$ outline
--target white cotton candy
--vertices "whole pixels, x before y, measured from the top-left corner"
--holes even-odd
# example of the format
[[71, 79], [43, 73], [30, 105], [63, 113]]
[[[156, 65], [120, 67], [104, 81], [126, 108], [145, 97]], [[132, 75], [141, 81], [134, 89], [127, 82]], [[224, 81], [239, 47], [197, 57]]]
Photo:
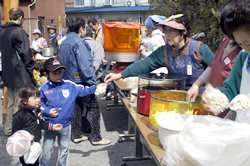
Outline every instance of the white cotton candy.
[[95, 92], [95, 95], [101, 97], [103, 97], [105, 95], [106, 91], [106, 86], [98, 86]]
[[219, 90], [215, 88], [214, 88], [210, 85], [205, 87], [209, 90], [208, 91], [205, 95], [205, 97], [207, 101], [207, 103], [211, 106], [212, 110], [212, 112], [216, 115], [217, 115], [221, 112], [228, 107], [229, 103], [229, 101], [225, 94], [224, 94]]
[[250, 100], [248, 96], [243, 94], [240, 94], [236, 96], [230, 103], [230, 109], [236, 111], [245, 111], [250, 110]]

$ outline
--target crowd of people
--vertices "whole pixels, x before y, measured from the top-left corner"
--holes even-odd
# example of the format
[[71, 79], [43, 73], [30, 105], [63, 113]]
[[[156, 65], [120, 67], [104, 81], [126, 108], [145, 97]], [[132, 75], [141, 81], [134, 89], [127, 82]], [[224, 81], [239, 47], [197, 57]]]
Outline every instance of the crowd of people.
[[[41, 157], [41, 165], [45, 166], [49, 165], [55, 141], [58, 140], [59, 152], [57, 165], [66, 165], [69, 145], [70, 140], [75, 143], [88, 140], [94, 145], [106, 145], [112, 142], [101, 137], [100, 128], [100, 107], [97, 97], [94, 93], [99, 86], [103, 86], [109, 89], [109, 96], [113, 89], [112, 81], [131, 76], [137, 76], [143, 73], [148, 73], [161, 67], [166, 67], [170, 75], [184, 75], [186, 79], [185, 89], [187, 93], [186, 101], [195, 101], [198, 94], [202, 94], [202, 103], [207, 111], [211, 110], [204, 96], [208, 91], [204, 86], [208, 83], [222, 91], [231, 101], [237, 94], [250, 94], [248, 86], [250, 67], [250, 17], [250, 0], [230, 0], [222, 9], [219, 20], [220, 27], [225, 36], [215, 54], [214, 54], [205, 43], [190, 38], [190, 22], [187, 15], [178, 13], [169, 17], [154, 15], [149, 16], [145, 22], [147, 30], [141, 42], [143, 58], [135, 62], [119, 73], [111, 73], [107, 75], [105, 71], [110, 65], [110, 61], [106, 61], [103, 46], [102, 27], [94, 17], [87, 21], [79, 17], [72, 17], [67, 20], [67, 36], [62, 38], [56, 31], [56, 24], [48, 25], [48, 39], [43, 38], [40, 29], [35, 29], [32, 34], [34, 38], [31, 45], [26, 33], [22, 26], [24, 19], [24, 12], [19, 8], [14, 8], [9, 11], [10, 21], [1, 28], [0, 37], [0, 50], [2, 57], [2, 74], [3, 84], [7, 89], [8, 102], [7, 115], [4, 132], [7, 137], [19, 130], [25, 130], [29, 132], [32, 141], [40, 142], [42, 129], [46, 130], [44, 134], [43, 149]], [[53, 48], [53, 57], [47, 59], [44, 63], [36, 58], [42, 55], [42, 49], [47, 47]], [[217, 116], [224, 118], [228, 118], [232, 120], [237, 116], [235, 112], [228, 110]], [[83, 132], [91, 132], [91, 138], [86, 137]], [[22, 155], [20, 161], [22, 165], [26, 165]], [[39, 165], [39, 159], [32, 165]]]
[[[3, 66], [3, 72], [2, 77], [4, 81], [4, 86], [7, 87], [8, 102], [7, 113], [7, 118], [4, 131], [6, 136], [10, 136], [15, 132], [19, 130], [27, 130], [31, 135], [31, 141], [40, 142], [41, 136], [41, 129], [45, 129], [43, 145], [43, 152], [41, 156], [41, 165], [49, 165], [54, 143], [57, 139], [59, 147], [59, 157], [56, 165], [66, 165], [69, 141], [71, 139], [75, 144], [89, 139], [83, 135], [82, 128], [90, 128], [91, 135], [90, 142], [94, 145], [106, 145], [112, 142], [102, 138], [100, 131], [100, 108], [99, 103], [94, 93], [97, 87], [106, 85], [100, 81], [103, 71], [104, 50], [100, 44], [92, 38], [94, 33], [89, 27], [85, 27], [85, 22], [82, 18], [74, 17], [68, 20], [68, 32], [67, 37], [62, 40], [60, 36], [56, 32], [56, 25], [52, 24], [48, 26], [48, 40], [42, 37], [42, 33], [39, 29], [35, 29], [32, 34], [34, 38], [31, 45], [27, 35], [22, 26], [24, 18], [24, 12], [19, 8], [14, 8], [9, 11], [10, 17], [10, 21], [4, 25], [0, 35], [1, 39], [0, 49], [2, 54]], [[53, 57], [46, 60], [45, 63], [38, 58], [42, 56], [42, 48], [53, 48]], [[85, 107], [88, 116], [83, 119], [82, 115]], [[22, 165], [26, 165], [23, 156], [19, 158]], [[84, 120], [88, 122], [89, 126], [82, 126]], [[32, 165], [39, 165], [39, 159]], [[70, 133], [70, 123], [71, 125], [71, 136]]]

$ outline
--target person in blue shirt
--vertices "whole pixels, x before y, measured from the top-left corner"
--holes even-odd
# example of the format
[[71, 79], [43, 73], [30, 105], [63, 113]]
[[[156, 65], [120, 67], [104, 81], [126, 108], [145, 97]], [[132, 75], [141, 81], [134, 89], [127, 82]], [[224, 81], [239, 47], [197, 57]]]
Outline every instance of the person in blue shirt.
[[58, 58], [51, 58], [45, 61], [44, 67], [47, 74], [49, 78], [47, 83], [43, 84], [40, 89], [41, 105], [41, 109], [43, 118], [48, 122], [53, 124], [57, 124], [59, 123], [63, 125], [62, 130], [58, 131], [45, 131], [44, 136], [43, 148], [43, 152], [41, 161], [41, 165], [48, 166], [50, 162], [51, 155], [56, 138], [57, 137], [59, 149], [59, 156], [57, 161], [57, 165], [61, 165], [65, 166], [67, 160], [69, 140], [69, 127], [74, 110], [75, 102], [77, 97], [81, 97], [93, 94], [98, 86], [94, 85], [89, 87], [85, 87], [82, 85], [78, 85], [71, 81], [62, 79], [63, 73], [63, 69], [67, 69]]
[[[91, 86], [96, 84], [96, 77], [93, 64], [93, 58], [91, 55], [91, 49], [87, 42], [80, 37], [84, 36], [86, 32], [85, 24], [85, 20], [79, 17], [71, 17], [68, 21], [68, 29], [69, 33], [66, 38], [61, 44], [59, 48], [60, 54], [60, 58], [62, 62], [68, 69], [63, 72], [63, 78], [85, 86]], [[100, 107], [96, 97], [93, 93], [92, 95], [86, 96], [76, 101], [75, 109], [74, 114], [72, 118], [71, 133], [71, 138], [73, 142], [77, 143], [88, 139], [87, 137], [83, 135], [80, 129], [82, 124], [81, 117], [83, 109], [83, 103], [88, 113], [88, 119], [90, 124], [91, 132], [91, 143], [94, 145], [105, 145], [110, 143], [111, 141], [102, 138], [100, 131]]]

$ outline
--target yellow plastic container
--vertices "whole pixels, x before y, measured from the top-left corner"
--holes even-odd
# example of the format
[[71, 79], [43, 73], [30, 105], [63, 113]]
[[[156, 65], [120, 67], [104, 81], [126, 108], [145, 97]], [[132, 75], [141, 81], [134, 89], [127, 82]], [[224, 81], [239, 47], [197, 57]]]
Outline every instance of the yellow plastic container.
[[170, 90], [169, 91], [165, 91], [155, 92], [151, 94], [150, 106], [149, 121], [150, 123], [153, 127], [157, 128], [159, 127], [156, 121], [155, 122], [155, 117], [159, 115], [160, 113], [165, 112], [184, 114], [202, 115], [206, 115], [208, 113], [207, 112], [201, 103], [201, 97], [202, 96], [198, 95], [195, 102], [187, 102], [186, 99], [186, 91]]
[[109, 52], [122, 53], [120, 52], [127, 53], [137, 53], [139, 50], [139, 31], [141, 27], [141, 24], [137, 23], [116, 22], [115, 22], [104, 22], [102, 24], [104, 39], [104, 43], [103, 47], [105, 52]]

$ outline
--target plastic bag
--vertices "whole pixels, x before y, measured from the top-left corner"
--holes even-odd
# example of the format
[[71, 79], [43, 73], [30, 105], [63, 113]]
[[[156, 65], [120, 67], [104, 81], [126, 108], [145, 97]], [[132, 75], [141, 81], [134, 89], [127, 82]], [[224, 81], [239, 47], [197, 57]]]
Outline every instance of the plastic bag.
[[246, 123], [250, 124], [250, 110], [248, 111], [236, 111], [236, 116], [235, 121], [239, 123]]
[[[130, 99], [130, 103], [138, 104], [135, 102], [137, 101], [137, 97], [131, 94], [134, 93], [138, 93], [138, 77], [129, 77], [125, 79], [127, 80], [127, 86], [131, 88], [130, 93], [130, 97], [131, 95]], [[134, 105], [135, 107], [137, 106], [135, 105]]]
[[33, 142], [30, 147], [29, 151], [26, 154], [25, 152], [24, 158], [24, 162], [27, 164], [34, 164], [41, 154], [42, 150], [42, 148], [40, 144], [40, 143], [37, 142]]
[[8, 138], [6, 146], [6, 150], [9, 155], [13, 157], [20, 157], [22, 156], [29, 150], [31, 142], [30, 137], [30, 133], [24, 130], [18, 130], [18, 131], [13, 134], [13, 135]]
[[171, 143], [167, 148], [162, 160], [162, 164], [169, 166], [250, 166], [250, 125], [243, 123], [238, 123], [230, 120], [222, 119], [217, 117], [211, 116], [191, 116], [188, 120], [187, 125], [183, 129]]

